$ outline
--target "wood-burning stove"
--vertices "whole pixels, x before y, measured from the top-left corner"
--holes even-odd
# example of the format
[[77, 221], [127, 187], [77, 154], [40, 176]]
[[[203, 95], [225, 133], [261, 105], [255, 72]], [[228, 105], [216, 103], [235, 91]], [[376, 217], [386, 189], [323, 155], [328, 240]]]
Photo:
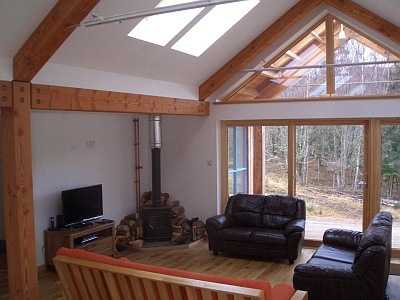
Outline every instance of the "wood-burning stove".
[[172, 236], [171, 229], [171, 211], [169, 207], [163, 206], [156, 207], [154, 206], [146, 206], [143, 210], [143, 215], [144, 229], [143, 236], [144, 240], [149, 241], [155, 241], [170, 240]]
[[149, 119], [150, 137], [150, 145], [152, 153], [152, 206], [144, 206], [142, 212], [144, 229], [143, 236], [145, 240], [152, 241], [171, 239], [172, 235], [171, 230], [171, 212], [169, 207], [163, 206], [161, 204], [161, 170], [160, 166], [161, 132], [161, 115], [151, 115]]

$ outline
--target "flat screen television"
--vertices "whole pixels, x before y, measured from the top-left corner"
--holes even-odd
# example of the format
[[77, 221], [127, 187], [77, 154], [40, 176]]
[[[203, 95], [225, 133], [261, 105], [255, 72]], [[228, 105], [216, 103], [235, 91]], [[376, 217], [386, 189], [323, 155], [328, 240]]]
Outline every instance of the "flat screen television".
[[97, 185], [82, 187], [74, 189], [67, 190], [61, 191], [62, 205], [62, 210], [64, 221], [64, 227], [78, 226], [87, 224], [91, 221], [103, 217], [102, 189], [102, 184], [97, 184]]

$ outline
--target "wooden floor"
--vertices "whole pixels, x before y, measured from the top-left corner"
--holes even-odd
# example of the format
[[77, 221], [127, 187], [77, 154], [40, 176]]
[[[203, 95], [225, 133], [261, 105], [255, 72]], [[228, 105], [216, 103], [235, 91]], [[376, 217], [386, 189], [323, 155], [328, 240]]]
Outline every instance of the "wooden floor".
[[[120, 254], [133, 261], [142, 263], [179, 269], [196, 272], [218, 275], [243, 278], [260, 279], [269, 281], [273, 285], [282, 282], [292, 284], [293, 271], [296, 264], [306, 262], [314, 252], [314, 249], [304, 248], [300, 256], [293, 265], [289, 265], [288, 260], [244, 259], [234, 256], [220, 255], [215, 257], [208, 249], [208, 242], [204, 240], [188, 249], [174, 250], [132, 251], [126, 250]], [[39, 283], [40, 299], [46, 300], [61, 299], [61, 290], [58, 278], [56, 274], [52, 272], [43, 272], [39, 277]], [[8, 295], [6, 271], [0, 269], [0, 300], [4, 300], [9, 299]], [[399, 296], [395, 297], [400, 287], [400, 276], [391, 276], [390, 285], [393, 295], [390, 296], [390, 300], [400, 300]]]

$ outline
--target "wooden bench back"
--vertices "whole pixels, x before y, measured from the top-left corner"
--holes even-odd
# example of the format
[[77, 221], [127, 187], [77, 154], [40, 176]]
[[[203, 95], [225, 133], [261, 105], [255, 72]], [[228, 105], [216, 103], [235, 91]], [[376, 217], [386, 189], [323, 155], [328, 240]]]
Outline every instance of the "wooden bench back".
[[75, 300], [79, 299], [104, 300], [114, 299], [161, 300], [248, 300], [259, 300], [264, 299], [264, 292], [261, 290], [230, 285], [191, 279], [138, 270], [75, 258], [61, 255], [57, 255], [53, 259], [58, 274], [61, 281], [65, 298]]

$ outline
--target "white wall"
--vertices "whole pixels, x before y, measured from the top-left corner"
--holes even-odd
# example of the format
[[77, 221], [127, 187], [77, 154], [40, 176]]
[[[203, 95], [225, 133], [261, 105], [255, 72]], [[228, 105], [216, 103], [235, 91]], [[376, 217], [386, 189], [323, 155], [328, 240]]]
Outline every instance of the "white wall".
[[[103, 209], [105, 218], [113, 219], [119, 222], [124, 216], [136, 211], [135, 184], [135, 170], [133, 134], [133, 114], [94, 113], [64, 112], [31, 111], [32, 141], [33, 184], [37, 261], [38, 265], [44, 264], [44, 257], [41, 251], [44, 241], [43, 231], [50, 226], [50, 217], [61, 213], [61, 190], [102, 183], [103, 187]], [[148, 170], [147, 165], [142, 171], [144, 179], [148, 177]], [[94, 141], [94, 147], [86, 146], [87, 141]], [[143, 153], [142, 157], [147, 161], [147, 154]], [[147, 185], [146, 179], [143, 186]], [[146, 135], [142, 131], [141, 136]]]

